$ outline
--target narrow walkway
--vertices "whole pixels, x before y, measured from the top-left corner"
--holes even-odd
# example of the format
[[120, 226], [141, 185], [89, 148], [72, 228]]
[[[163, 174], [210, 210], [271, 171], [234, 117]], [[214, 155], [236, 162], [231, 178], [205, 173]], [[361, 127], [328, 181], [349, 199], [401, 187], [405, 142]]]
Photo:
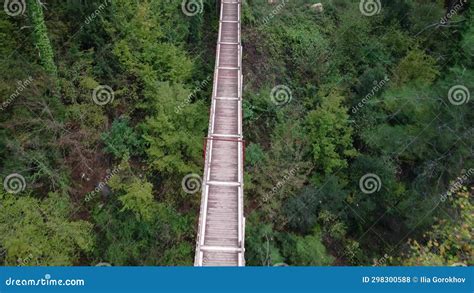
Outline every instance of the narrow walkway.
[[241, 1], [221, 0], [220, 26], [216, 54], [216, 60], [209, 128], [205, 152], [205, 161], [200, 215], [195, 260], [195, 266], [245, 266], [244, 243], [245, 220], [243, 213], [243, 161], [244, 145], [242, 131], [242, 70], [241, 63], [242, 57], [240, 16], [241, 12]]

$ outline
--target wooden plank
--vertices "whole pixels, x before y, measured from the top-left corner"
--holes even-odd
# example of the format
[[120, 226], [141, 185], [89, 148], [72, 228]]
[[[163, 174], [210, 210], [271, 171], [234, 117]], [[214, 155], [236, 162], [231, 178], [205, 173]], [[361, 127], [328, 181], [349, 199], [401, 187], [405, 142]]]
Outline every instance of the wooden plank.
[[209, 127], [208, 141], [205, 152], [206, 156], [204, 170], [201, 207], [198, 230], [195, 262], [195, 266], [244, 266], [244, 225], [245, 221], [243, 217], [243, 169], [242, 154], [243, 150], [242, 131], [242, 85], [240, 20], [241, 6], [241, 1], [221, 1], [221, 7], [218, 42], [216, 52], [216, 64]]

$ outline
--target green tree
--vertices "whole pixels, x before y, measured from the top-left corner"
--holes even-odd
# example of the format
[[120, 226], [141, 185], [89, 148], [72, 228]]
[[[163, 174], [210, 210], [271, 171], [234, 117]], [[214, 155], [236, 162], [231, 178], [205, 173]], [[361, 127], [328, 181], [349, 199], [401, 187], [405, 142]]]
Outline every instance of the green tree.
[[325, 178], [324, 182], [316, 187], [312, 186], [307, 186], [303, 189], [295, 196], [288, 199], [284, 206], [283, 210], [288, 220], [289, 225], [292, 229], [303, 233], [307, 233], [311, 231], [317, 223], [318, 215], [321, 209], [325, 209], [344, 219], [347, 219], [347, 213], [345, 213], [346, 206], [344, 202], [349, 195], [336, 176], [329, 176]]
[[82, 220], [70, 220], [74, 210], [68, 198], [57, 193], [49, 193], [45, 199], [40, 200], [30, 196], [16, 196], [4, 193], [0, 189], [0, 245], [6, 250], [5, 265], [26, 265], [43, 266], [47, 265], [64, 266], [77, 265], [82, 254], [92, 252], [93, 246], [92, 224]]
[[119, 167], [120, 171], [108, 181], [113, 193], [105, 203], [94, 202], [93, 215], [94, 222], [104, 231], [97, 240], [97, 249], [94, 254], [97, 261], [105, 261], [117, 265], [190, 265], [192, 261], [192, 248], [189, 239], [194, 233], [191, 223], [192, 215], [179, 214], [170, 204], [155, 201], [153, 193], [153, 185], [145, 180], [135, 176], [129, 163], [125, 157]]
[[139, 154], [142, 150], [142, 146], [143, 142], [139, 136], [135, 131], [135, 129], [129, 126], [128, 120], [124, 119], [114, 120], [109, 132], [103, 133], [101, 137], [105, 144], [105, 151], [114, 155], [115, 157], [120, 159], [130, 155], [134, 155]]
[[47, 28], [45, 24], [42, 6], [43, 4], [38, 0], [28, 0], [27, 3], [28, 12], [30, 21], [33, 27], [33, 34], [35, 45], [38, 48], [40, 57], [41, 63], [46, 72], [56, 79], [57, 75], [57, 68], [54, 61], [54, 53], [48, 34]]
[[322, 242], [320, 233], [315, 230], [312, 234], [304, 237], [298, 236], [293, 236], [294, 242], [295, 247], [293, 247], [291, 254], [289, 258], [292, 265], [309, 266], [325, 266], [333, 264], [334, 259], [331, 255], [327, 253], [326, 249]]
[[246, 227], [246, 265], [253, 266], [272, 266], [283, 262], [283, 258], [281, 255], [276, 243], [276, 238], [277, 234], [273, 229], [273, 225], [269, 224], [263, 223], [259, 213], [255, 212], [247, 216]]
[[416, 266], [436, 266], [457, 265], [472, 266], [474, 263], [474, 249], [472, 245], [472, 227], [474, 227], [474, 206], [472, 203], [470, 189], [464, 186], [453, 192], [449, 192], [443, 197], [446, 201], [439, 202], [441, 206], [447, 204], [451, 207], [451, 215], [455, 219], [439, 219], [435, 225], [425, 235], [423, 241], [411, 240], [407, 241], [410, 248], [407, 255], [398, 259], [403, 265]]
[[352, 129], [349, 125], [348, 118], [347, 109], [341, 105], [343, 98], [337, 95], [331, 95], [322, 99], [321, 105], [315, 110], [308, 113], [307, 117], [306, 126], [308, 130], [308, 138], [312, 146], [312, 154], [315, 165], [326, 174], [328, 174], [338, 169], [347, 167], [347, 159], [356, 156], [357, 152], [352, 146]]
[[156, 204], [153, 200], [152, 189], [152, 184], [140, 180], [135, 178], [130, 182], [126, 182], [128, 183], [122, 187], [125, 189], [125, 194], [120, 196], [119, 199], [123, 206], [122, 211], [130, 210], [139, 218], [145, 220], [149, 220], [153, 218], [154, 208]]
[[439, 74], [439, 72], [436, 66], [436, 62], [434, 58], [426, 54], [420, 49], [416, 48], [416, 49], [409, 51], [407, 55], [402, 59], [396, 68], [394, 73], [395, 75], [395, 81], [399, 86], [408, 82], [412, 82], [419, 85], [428, 85], [432, 83]]
[[149, 158], [151, 167], [156, 170], [169, 175], [174, 174], [184, 174], [192, 172], [198, 172], [202, 159], [203, 136], [207, 125], [207, 117], [202, 115], [205, 109], [202, 103], [198, 102], [190, 104], [184, 104], [179, 113], [174, 112], [184, 102], [191, 93], [178, 84], [172, 85], [168, 83], [161, 83], [154, 97], [153, 109], [156, 109], [156, 114], [148, 116], [146, 120], [142, 125], [144, 133], [143, 137], [148, 145], [146, 152]]

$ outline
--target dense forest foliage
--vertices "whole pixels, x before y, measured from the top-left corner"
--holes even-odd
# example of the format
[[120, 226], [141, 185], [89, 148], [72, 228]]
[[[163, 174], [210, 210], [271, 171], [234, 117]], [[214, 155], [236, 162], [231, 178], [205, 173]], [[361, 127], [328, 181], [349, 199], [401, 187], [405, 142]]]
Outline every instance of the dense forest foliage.
[[[472, 121], [474, 114], [470, 95], [474, 87], [474, 8], [470, 1], [414, 0], [326, 0], [319, 1], [299, 0], [244, 0], [242, 15], [244, 94], [246, 257], [247, 265], [472, 265], [474, 250], [472, 242], [474, 222], [472, 188], [474, 174]], [[207, 131], [218, 24], [219, 1], [197, 1], [197, 13], [185, 13], [181, 1], [123, 0], [5, 1], [0, 18], [1, 49], [0, 112], [0, 176], [4, 185], [0, 190], [0, 264], [14, 265], [192, 265], [201, 193], [182, 189], [183, 177], [203, 173], [203, 144]]]

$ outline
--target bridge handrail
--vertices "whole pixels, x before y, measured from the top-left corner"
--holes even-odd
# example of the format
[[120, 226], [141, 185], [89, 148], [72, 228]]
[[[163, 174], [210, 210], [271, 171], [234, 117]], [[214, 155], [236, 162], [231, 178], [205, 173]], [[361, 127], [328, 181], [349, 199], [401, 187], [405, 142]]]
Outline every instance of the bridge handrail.
[[[208, 138], [214, 134], [217, 90], [219, 75], [220, 56], [222, 36], [222, 23], [224, 15], [224, 4], [237, 4], [238, 8], [237, 20], [238, 30], [238, 72], [237, 76], [238, 80], [237, 84], [238, 90], [238, 134], [241, 139], [235, 141], [241, 141], [238, 144], [238, 182], [240, 183], [238, 187], [238, 239], [239, 247], [242, 248], [238, 254], [238, 265], [241, 266], [245, 265], [244, 252], [244, 239], [245, 219], [243, 215], [243, 150], [244, 152], [242, 137], [242, 86], [243, 82], [242, 67], [241, 25], [241, 1], [227, 1], [221, 0], [221, 5], [219, 27], [219, 33], [216, 51], [216, 60], [213, 81], [212, 101], [211, 104], [208, 134]], [[198, 250], [195, 257], [195, 265], [199, 266], [203, 266], [203, 252], [199, 248], [205, 245], [206, 222], [209, 193], [209, 185], [206, 183], [210, 181], [210, 169], [212, 161], [212, 147], [215, 139], [208, 139], [205, 145], [205, 150], [204, 173], [202, 185], [202, 196], [200, 208], [200, 212], [198, 227], [198, 233], [196, 243]]]

